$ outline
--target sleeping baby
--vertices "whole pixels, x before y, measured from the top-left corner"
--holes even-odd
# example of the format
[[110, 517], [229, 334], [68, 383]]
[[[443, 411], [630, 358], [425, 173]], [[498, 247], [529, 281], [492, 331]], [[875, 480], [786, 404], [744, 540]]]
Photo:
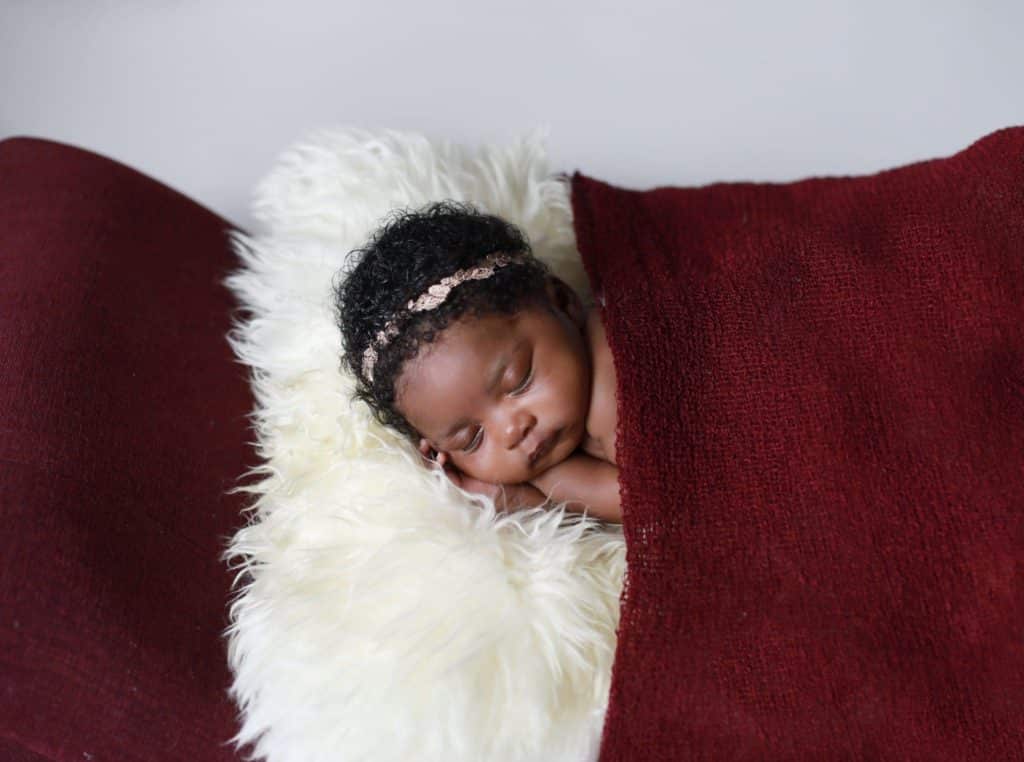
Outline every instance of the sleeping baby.
[[377, 420], [407, 436], [429, 463], [436, 463], [461, 489], [490, 496], [501, 511], [537, 506], [549, 500], [607, 521], [621, 522], [615, 442], [616, 422], [615, 371], [598, 308], [585, 310], [577, 294], [535, 257], [521, 231], [506, 221], [454, 202], [441, 202], [415, 212], [398, 212], [387, 220], [366, 246], [352, 253], [334, 293], [346, 364], [357, 380], [355, 397], [367, 403]]

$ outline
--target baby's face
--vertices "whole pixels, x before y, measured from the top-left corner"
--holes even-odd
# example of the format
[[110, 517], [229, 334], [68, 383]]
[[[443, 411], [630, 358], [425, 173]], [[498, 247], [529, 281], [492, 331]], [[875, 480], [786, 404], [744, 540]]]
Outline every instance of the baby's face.
[[[591, 362], [585, 336], [585, 319], [577, 298], [570, 292], [564, 305], [555, 300], [547, 306], [530, 307], [512, 316], [496, 315], [457, 321], [406, 365], [396, 387], [398, 408], [437, 452], [444, 452], [459, 470], [475, 478], [492, 483], [520, 483], [533, 478], [576, 451], [585, 435], [592, 380]], [[542, 446], [538, 458], [530, 458]]]

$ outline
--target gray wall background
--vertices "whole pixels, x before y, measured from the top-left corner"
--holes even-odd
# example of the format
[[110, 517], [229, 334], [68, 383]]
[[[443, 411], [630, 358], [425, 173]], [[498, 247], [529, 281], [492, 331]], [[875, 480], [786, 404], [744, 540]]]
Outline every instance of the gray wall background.
[[0, 138], [27, 134], [69, 142], [111, 156], [166, 182], [243, 226], [249, 224], [250, 191], [285, 147], [314, 128], [336, 125], [409, 129], [470, 144], [508, 138], [536, 125], [547, 125], [552, 168], [585, 172], [617, 184], [638, 187], [731, 180], [787, 180], [810, 175], [860, 173], [954, 152], [995, 128], [1024, 122], [1024, 4], [1018, 0], [761, 0], [621, 0], [509, 1], [479, 0], [404, 0], [0, 0]]

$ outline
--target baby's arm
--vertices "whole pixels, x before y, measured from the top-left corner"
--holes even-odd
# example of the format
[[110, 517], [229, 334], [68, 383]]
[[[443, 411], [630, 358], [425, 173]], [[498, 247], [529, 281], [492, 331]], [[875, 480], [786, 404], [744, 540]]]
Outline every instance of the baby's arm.
[[590, 514], [606, 521], [621, 523], [622, 518], [618, 480], [618, 470], [615, 465], [578, 451], [531, 481], [553, 502], [568, 501], [568, 507], [581, 512], [585, 507]]
[[424, 457], [424, 465], [431, 468], [435, 463], [443, 469], [451, 481], [464, 490], [489, 497], [493, 500], [498, 511], [510, 512], [544, 505], [547, 500], [546, 495], [535, 486], [527, 482], [515, 484], [498, 484], [481, 481], [460, 472], [450, 461], [446, 453], [440, 453], [435, 461], [431, 450], [425, 440], [421, 440], [420, 451]]
[[[539, 506], [550, 500], [557, 502], [566, 501], [569, 510], [582, 511], [587, 508], [591, 514], [603, 520], [621, 523], [621, 511], [618, 486], [618, 470], [615, 465], [577, 450], [572, 456], [550, 468], [530, 482], [515, 484], [496, 484], [484, 482], [461, 473], [449, 462], [445, 453], [441, 453], [436, 462], [460, 488], [492, 497], [498, 510], [511, 511]], [[425, 466], [435, 462], [428, 459], [426, 445], [421, 443]]]
[[547, 497], [543, 492], [529, 482], [513, 484], [497, 484], [484, 482], [462, 474], [454, 474], [449, 471], [449, 476], [461, 488], [468, 491], [489, 496], [493, 500], [498, 511], [509, 512], [541, 506], [546, 503]]

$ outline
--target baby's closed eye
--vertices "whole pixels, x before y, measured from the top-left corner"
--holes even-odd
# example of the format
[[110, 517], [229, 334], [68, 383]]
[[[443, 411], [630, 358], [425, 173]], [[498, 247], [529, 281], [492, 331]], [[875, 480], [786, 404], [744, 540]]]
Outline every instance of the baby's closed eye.
[[466, 447], [462, 448], [462, 452], [469, 454], [475, 451], [479, 445], [479, 442], [482, 437], [483, 429], [478, 427], [470, 443]]
[[[534, 369], [532, 361], [528, 367], [523, 378], [517, 386], [510, 393], [511, 396], [518, 396], [526, 392], [532, 383], [534, 374]], [[467, 454], [471, 454], [477, 450], [482, 443], [484, 433], [482, 427], [477, 427], [472, 437], [466, 446], [462, 447], [461, 451]]]

